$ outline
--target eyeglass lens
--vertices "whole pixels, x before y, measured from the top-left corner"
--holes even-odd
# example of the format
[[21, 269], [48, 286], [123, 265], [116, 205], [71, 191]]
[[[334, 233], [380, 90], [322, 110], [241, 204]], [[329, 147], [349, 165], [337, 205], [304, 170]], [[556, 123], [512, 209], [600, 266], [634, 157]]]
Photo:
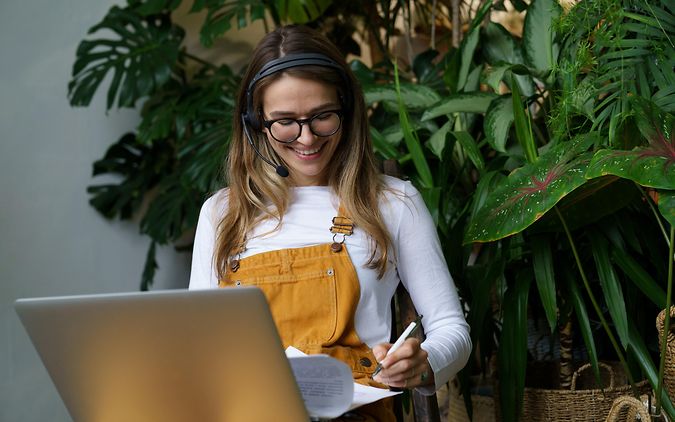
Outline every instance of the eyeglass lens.
[[336, 133], [340, 127], [341, 121], [339, 114], [334, 111], [327, 111], [314, 116], [309, 119], [281, 119], [272, 122], [269, 128], [272, 135], [278, 142], [291, 142], [298, 138], [301, 134], [303, 124], [308, 123], [310, 130], [314, 135], [322, 137], [330, 136]]

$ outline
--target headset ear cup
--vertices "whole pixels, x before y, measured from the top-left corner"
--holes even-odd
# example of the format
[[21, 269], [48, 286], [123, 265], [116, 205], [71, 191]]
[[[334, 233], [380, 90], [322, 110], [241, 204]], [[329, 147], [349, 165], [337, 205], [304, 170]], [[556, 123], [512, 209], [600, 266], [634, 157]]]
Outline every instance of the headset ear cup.
[[260, 126], [258, 121], [259, 120], [254, 117], [251, 116], [249, 112], [243, 114], [243, 118], [245, 123], [246, 124], [252, 129], [256, 131], [260, 131]]

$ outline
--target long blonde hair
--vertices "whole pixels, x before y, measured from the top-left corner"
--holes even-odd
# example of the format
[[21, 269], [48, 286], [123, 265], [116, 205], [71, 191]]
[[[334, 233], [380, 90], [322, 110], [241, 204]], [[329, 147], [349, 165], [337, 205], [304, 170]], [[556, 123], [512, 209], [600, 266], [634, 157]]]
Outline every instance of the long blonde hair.
[[[252, 59], [242, 81], [235, 110], [232, 137], [227, 161], [228, 207], [218, 227], [215, 250], [215, 266], [219, 279], [224, 278], [230, 257], [236, 255], [244, 245], [248, 233], [262, 220], [268, 218], [277, 219], [279, 226], [288, 207], [289, 189], [293, 182], [291, 177], [283, 178], [276, 174], [274, 168], [258, 158], [246, 139], [241, 117], [247, 110], [247, 87], [257, 72], [270, 61], [289, 54], [308, 53], [320, 53], [330, 58], [343, 69], [344, 75], [329, 67], [309, 65], [289, 68], [259, 80], [254, 88], [252, 109], [257, 113], [261, 110], [262, 96], [265, 87], [284, 74], [315, 80], [334, 86], [343, 102], [343, 114], [342, 137], [327, 169], [328, 184], [351, 219], [370, 236], [371, 246], [368, 267], [378, 270], [378, 277], [383, 277], [391, 240], [379, 210], [379, 198], [385, 187], [377, 169], [370, 138], [365, 104], [360, 86], [338, 49], [320, 33], [300, 25], [291, 25], [278, 28], [264, 37], [253, 52]], [[270, 146], [264, 133], [248, 128], [252, 139], [262, 154], [278, 163], [283, 162]], [[348, 80], [345, 85], [345, 74]]]

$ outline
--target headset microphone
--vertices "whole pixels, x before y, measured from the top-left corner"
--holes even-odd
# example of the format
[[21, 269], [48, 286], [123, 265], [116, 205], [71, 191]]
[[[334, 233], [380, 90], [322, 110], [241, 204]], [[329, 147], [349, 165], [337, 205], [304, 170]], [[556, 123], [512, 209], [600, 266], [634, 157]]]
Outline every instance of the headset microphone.
[[275, 168], [277, 174], [282, 177], [288, 177], [289, 173], [288, 169], [282, 165], [276, 165], [268, 159], [263, 156], [255, 145], [251, 137], [247, 127], [246, 122], [244, 115], [242, 115], [242, 122], [245, 135], [249, 143], [257, 155], [265, 162]]

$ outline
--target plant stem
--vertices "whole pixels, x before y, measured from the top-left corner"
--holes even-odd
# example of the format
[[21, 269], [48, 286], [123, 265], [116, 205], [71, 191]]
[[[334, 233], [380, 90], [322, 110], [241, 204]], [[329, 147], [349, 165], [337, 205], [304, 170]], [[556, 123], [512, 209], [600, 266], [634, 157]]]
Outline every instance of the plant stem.
[[600, 320], [601, 324], [609, 337], [610, 341], [616, 352], [618, 357], [624, 368], [626, 368], [626, 374], [635, 396], [639, 398], [639, 393], [635, 387], [635, 383], [624, 356], [620, 347], [604, 316], [600, 307], [591, 289], [589, 281], [583, 269], [581, 261], [570, 231], [563, 216], [556, 205], [554, 208], [562, 224], [572, 250], [578, 269], [591, 302]]
[[656, 410], [655, 414], [660, 414], [661, 401], [661, 397], [663, 386], [665, 359], [667, 350], [668, 336], [670, 324], [670, 311], [672, 295], [673, 267], [674, 257], [675, 226], [671, 226], [670, 231], [669, 256], [667, 294], [666, 301], [665, 316], [661, 344], [661, 349], [656, 397]]
[[654, 202], [650, 196], [646, 194], [642, 186], [636, 183], [634, 183], [643, 196], [648, 204], [651, 210], [655, 217], [656, 222], [660, 228], [666, 242], [670, 246], [672, 244], [672, 240], [669, 242], [667, 233], [665, 228], [659, 215], [660, 215], [655, 206]]

